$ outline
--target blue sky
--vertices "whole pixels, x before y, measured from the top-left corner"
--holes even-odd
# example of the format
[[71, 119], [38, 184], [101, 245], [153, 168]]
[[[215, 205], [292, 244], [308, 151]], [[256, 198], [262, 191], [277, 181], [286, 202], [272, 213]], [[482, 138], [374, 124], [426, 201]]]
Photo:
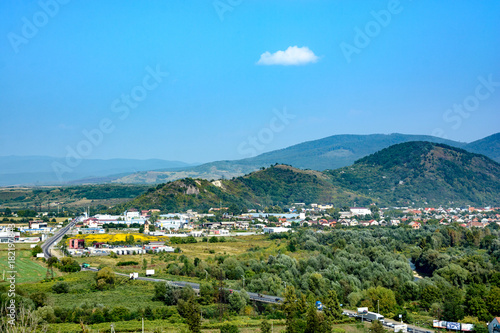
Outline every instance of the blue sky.
[[[66, 156], [69, 150], [78, 151], [86, 158], [157, 158], [195, 162], [240, 158], [336, 134], [404, 133], [436, 135], [467, 142], [499, 132], [500, 116], [500, 19], [500, 1], [490, 1], [327, 1], [212, 0], [206, 1], [43, 1], [0, 2], [0, 109], [3, 117], [0, 135], [0, 155], [35, 155]], [[304, 55], [298, 64], [286, 63], [287, 59], [295, 60]], [[134, 96], [128, 106], [123, 100], [127, 95]], [[265, 51], [272, 63], [260, 60]]]

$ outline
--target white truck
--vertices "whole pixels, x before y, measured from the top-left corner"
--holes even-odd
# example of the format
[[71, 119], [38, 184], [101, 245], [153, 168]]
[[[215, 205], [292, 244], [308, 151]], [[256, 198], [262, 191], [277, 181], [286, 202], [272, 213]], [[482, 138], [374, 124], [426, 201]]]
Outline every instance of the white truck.
[[138, 277], [138, 273], [134, 272], [135, 273], [130, 273], [130, 279], [133, 280], [137, 279]]
[[146, 276], [151, 276], [155, 274], [155, 270], [154, 269], [152, 270], [146, 270]]
[[406, 333], [407, 331], [407, 325], [405, 324], [400, 324], [398, 325], [394, 325], [394, 332], [396, 333], [401, 332]]
[[371, 312], [367, 312], [367, 313], [357, 315], [364, 320], [370, 321], [374, 321], [378, 320], [379, 321], [383, 321], [384, 317], [383, 315], [377, 313]]

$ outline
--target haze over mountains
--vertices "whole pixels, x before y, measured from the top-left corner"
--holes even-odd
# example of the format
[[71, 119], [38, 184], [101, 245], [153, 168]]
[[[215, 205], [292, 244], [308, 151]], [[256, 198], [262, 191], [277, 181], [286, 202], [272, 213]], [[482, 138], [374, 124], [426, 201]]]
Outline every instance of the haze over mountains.
[[[106, 182], [117, 178], [119, 174], [123, 175], [147, 170], [186, 167], [192, 166], [190, 164], [177, 161], [171, 161], [156, 159], [139, 160], [131, 159], [111, 159], [107, 160], [95, 159], [82, 159], [75, 168], [68, 167], [65, 158], [57, 158], [45, 156], [0, 156], [0, 186], [25, 185], [51, 185]], [[53, 166], [54, 163], [67, 167], [69, 171], [58, 175]], [[58, 178], [62, 175], [62, 181]]]
[[207, 179], [228, 179], [241, 176], [276, 163], [290, 165], [296, 168], [322, 171], [335, 169], [351, 165], [358, 159], [381, 150], [395, 144], [412, 141], [426, 141], [440, 143], [465, 149], [471, 152], [483, 154], [500, 163], [500, 132], [482, 139], [469, 143], [463, 143], [432, 136], [399, 134], [347, 135], [336, 135], [317, 140], [302, 143], [282, 149], [265, 153], [254, 157], [231, 161], [217, 161], [195, 166], [184, 162], [155, 159], [144, 160], [122, 159], [99, 160], [95, 159], [84, 159], [69, 172], [65, 172], [61, 180], [59, 175], [53, 169], [54, 162], [66, 165], [66, 159], [40, 156], [28, 156], [24, 157], [12, 156], [0, 157], [0, 186], [23, 185], [53, 185], [87, 183], [100, 183], [109, 182], [150, 184], [166, 182], [187, 177]]

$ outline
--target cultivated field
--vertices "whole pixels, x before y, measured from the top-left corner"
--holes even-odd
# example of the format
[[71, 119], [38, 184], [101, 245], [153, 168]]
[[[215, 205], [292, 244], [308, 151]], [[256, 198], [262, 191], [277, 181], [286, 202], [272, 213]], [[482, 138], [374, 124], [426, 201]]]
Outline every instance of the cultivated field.
[[[45, 277], [47, 269], [43, 265], [41, 259], [32, 258], [30, 246], [29, 244], [20, 244], [16, 243], [15, 249], [16, 257], [16, 268], [17, 272], [16, 283], [35, 282], [42, 280]], [[8, 267], [8, 249], [7, 244], [0, 244], [0, 275], [1, 279], [4, 271], [10, 270]]]

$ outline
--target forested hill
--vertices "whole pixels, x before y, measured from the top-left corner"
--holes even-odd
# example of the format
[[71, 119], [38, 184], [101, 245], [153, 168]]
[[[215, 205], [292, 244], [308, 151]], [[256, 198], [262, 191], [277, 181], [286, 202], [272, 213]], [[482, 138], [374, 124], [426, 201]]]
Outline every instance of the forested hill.
[[121, 210], [131, 207], [143, 209], [156, 208], [171, 212], [192, 209], [203, 211], [213, 207], [261, 208], [278, 205], [282, 207], [299, 202], [308, 203], [332, 203], [338, 207], [355, 204], [368, 205], [373, 202], [383, 206], [394, 206], [409, 205], [430, 206], [499, 205], [500, 183], [500, 164], [482, 155], [474, 154], [461, 149], [441, 144], [426, 142], [409, 142], [392, 146], [357, 161], [352, 166], [324, 172], [297, 169], [286, 165], [277, 165], [229, 180], [211, 181], [187, 178], [159, 185], [133, 200], [116, 208]]
[[500, 181], [500, 164], [482, 155], [471, 153], [461, 149], [441, 144], [426, 142], [409, 142], [392, 146], [357, 161], [352, 166], [330, 171], [334, 186], [342, 187], [374, 198], [379, 203], [393, 205], [468, 205], [499, 205]]
[[219, 180], [211, 182], [206, 180], [188, 178], [159, 185], [133, 200], [116, 208], [120, 210], [131, 207], [144, 209], [151, 208], [156, 208], [168, 211], [181, 211], [189, 209], [204, 210], [214, 207], [224, 206], [222, 207], [234, 206], [241, 208], [262, 208], [276, 205], [283, 206], [297, 202], [311, 203], [316, 202], [334, 202], [340, 205], [355, 201], [369, 203], [373, 201], [363, 195], [358, 195], [348, 190], [338, 189], [332, 185], [329, 177], [321, 172], [297, 169], [284, 165], [276, 165], [231, 180]]

